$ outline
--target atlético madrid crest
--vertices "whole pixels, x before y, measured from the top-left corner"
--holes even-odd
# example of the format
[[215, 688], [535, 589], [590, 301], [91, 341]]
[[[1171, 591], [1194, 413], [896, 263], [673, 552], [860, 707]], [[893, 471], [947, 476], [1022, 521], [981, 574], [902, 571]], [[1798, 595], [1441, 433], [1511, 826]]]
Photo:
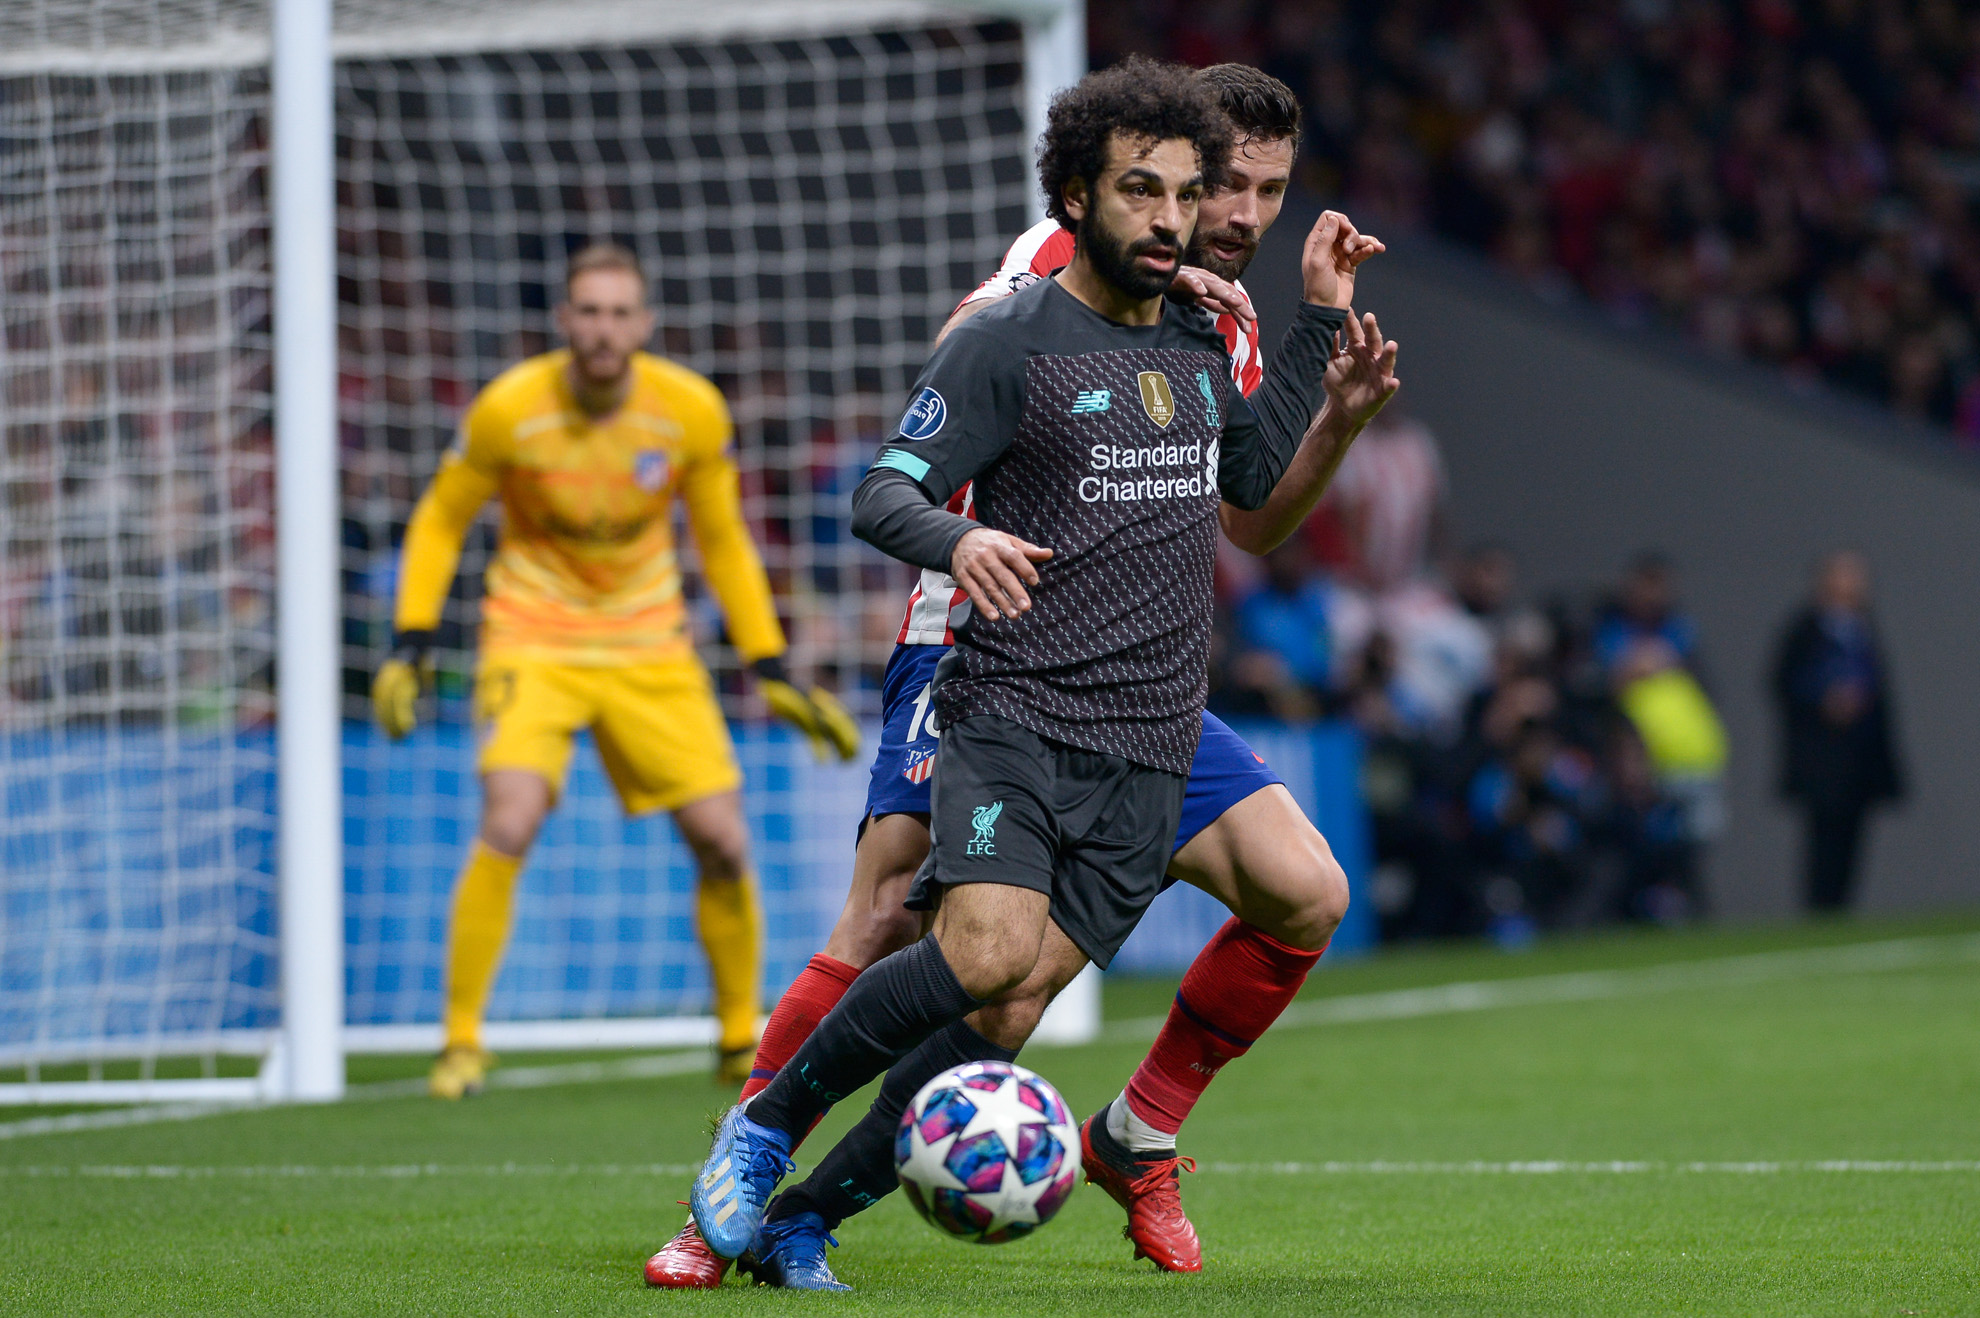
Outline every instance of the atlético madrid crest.
[[634, 479], [639, 488], [649, 493], [657, 493], [665, 487], [669, 472], [668, 454], [661, 450], [648, 449], [637, 451], [634, 461]]
[[1142, 371], [1138, 377], [1141, 399], [1148, 416], [1160, 427], [1166, 428], [1175, 415], [1176, 407], [1169, 383], [1165, 375], [1157, 371]]
[[911, 752], [911, 759], [901, 774], [909, 782], [919, 784], [927, 781], [932, 776], [936, 750], [927, 750]]

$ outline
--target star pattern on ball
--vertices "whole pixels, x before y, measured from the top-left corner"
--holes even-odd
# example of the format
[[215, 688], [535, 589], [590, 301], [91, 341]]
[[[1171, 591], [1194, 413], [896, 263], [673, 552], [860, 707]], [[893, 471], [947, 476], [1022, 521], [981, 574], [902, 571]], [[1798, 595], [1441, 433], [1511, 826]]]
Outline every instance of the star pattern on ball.
[[1070, 1192], [1078, 1169], [1077, 1136], [1061, 1098], [1046, 1083], [1022, 1068], [1000, 1063], [980, 1063], [958, 1068], [931, 1082], [905, 1115], [897, 1153], [901, 1176], [918, 1208], [937, 1226], [962, 1237], [988, 1243], [1024, 1236], [1050, 1218]]

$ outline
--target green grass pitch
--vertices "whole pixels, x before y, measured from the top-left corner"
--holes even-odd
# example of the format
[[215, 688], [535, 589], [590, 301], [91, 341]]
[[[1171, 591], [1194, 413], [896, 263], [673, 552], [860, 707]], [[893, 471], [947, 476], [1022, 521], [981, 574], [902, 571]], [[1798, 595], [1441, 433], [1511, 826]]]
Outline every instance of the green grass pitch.
[[[1183, 1191], [1206, 1248], [1201, 1276], [1165, 1276], [1130, 1260], [1113, 1203], [1085, 1187], [1037, 1238], [984, 1249], [939, 1238], [897, 1196], [843, 1228], [833, 1261], [851, 1296], [792, 1296], [731, 1283], [717, 1294], [648, 1293], [639, 1265], [682, 1221], [687, 1175], [723, 1096], [703, 1073], [505, 1088], [456, 1107], [389, 1093], [417, 1059], [354, 1059], [363, 1099], [328, 1108], [260, 1110], [130, 1127], [0, 1137], [0, 1313], [609, 1314], [792, 1312], [935, 1314], [1980, 1314], [1980, 1289], [1980, 919], [1606, 937], [1549, 943], [1519, 957], [1458, 948], [1387, 955], [1318, 972], [1292, 1016], [1212, 1085], [1184, 1136], [1202, 1166]], [[1026, 1056], [1083, 1112], [1114, 1094], [1135, 1063], [1172, 986], [1128, 981], [1108, 985], [1109, 1041]], [[814, 1156], [864, 1103], [844, 1104], [807, 1148]], [[574, 1059], [511, 1058], [513, 1072]], [[46, 1114], [0, 1110], [3, 1125]]]

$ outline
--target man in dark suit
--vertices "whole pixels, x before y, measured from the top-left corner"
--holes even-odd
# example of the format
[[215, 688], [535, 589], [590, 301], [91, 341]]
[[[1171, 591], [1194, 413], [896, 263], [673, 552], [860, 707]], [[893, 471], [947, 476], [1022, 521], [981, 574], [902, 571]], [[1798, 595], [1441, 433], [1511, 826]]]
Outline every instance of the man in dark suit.
[[1819, 566], [1811, 602], [1791, 620], [1783, 636], [1773, 674], [1773, 686], [1783, 719], [1782, 793], [1802, 806], [1807, 823], [1804, 883], [1804, 904], [1812, 911], [1846, 910], [1852, 900], [1864, 823], [1873, 804], [1899, 799], [1904, 791], [1894, 743], [1886, 665], [1868, 614], [1869, 577], [1864, 559], [1852, 550], [1830, 554]]

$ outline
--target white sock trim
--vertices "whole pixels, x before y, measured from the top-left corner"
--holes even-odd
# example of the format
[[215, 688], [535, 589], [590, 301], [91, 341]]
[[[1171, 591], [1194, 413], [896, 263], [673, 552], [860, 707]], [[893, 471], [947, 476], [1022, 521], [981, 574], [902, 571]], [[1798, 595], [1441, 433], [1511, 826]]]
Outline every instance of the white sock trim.
[[1136, 1114], [1124, 1089], [1107, 1110], [1106, 1127], [1110, 1136], [1133, 1152], [1140, 1153], [1162, 1152], [1175, 1149], [1177, 1132], [1162, 1131]]

